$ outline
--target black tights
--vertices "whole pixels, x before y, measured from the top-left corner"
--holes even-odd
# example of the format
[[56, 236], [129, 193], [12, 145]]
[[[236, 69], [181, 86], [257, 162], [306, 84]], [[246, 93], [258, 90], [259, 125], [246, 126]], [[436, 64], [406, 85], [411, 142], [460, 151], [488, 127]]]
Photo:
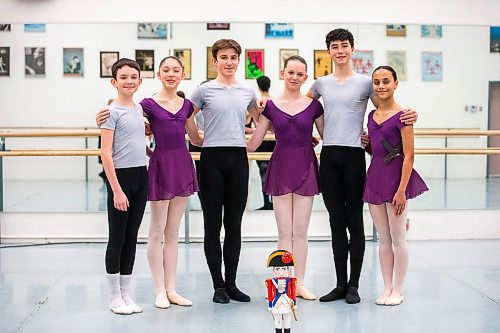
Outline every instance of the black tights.
[[[200, 163], [200, 187], [203, 204], [204, 228], [204, 249], [207, 262], [212, 278], [214, 288], [231, 287], [236, 285], [236, 276], [241, 246], [241, 223], [246, 204], [248, 192], [248, 177], [249, 173], [246, 147], [204, 147], [201, 152]], [[222, 224], [224, 224], [225, 234], [223, 249], [221, 251], [220, 236]], [[225, 283], [222, 274], [222, 256], [225, 264]]]
[[[365, 247], [365, 239], [363, 221], [363, 203], [362, 199], [366, 169], [365, 154], [364, 150], [360, 148], [337, 146], [323, 146], [320, 161], [320, 184], [324, 202], [329, 214], [332, 239], [332, 245], [338, 286], [342, 287], [351, 286], [358, 288]], [[351, 276], [348, 282], [347, 275], [347, 262], [350, 251]], [[350, 239], [348, 239], [347, 230], [349, 231]]]
[[106, 180], [108, 195], [107, 204], [108, 214], [109, 238], [106, 251], [105, 261], [107, 274], [114, 274], [119, 273], [122, 275], [128, 275], [132, 274], [135, 258], [137, 238], [138, 232], [143, 216], [147, 198], [147, 170], [145, 166], [131, 168], [115, 169], [118, 180], [122, 189], [129, 201], [130, 206], [127, 211], [123, 211], [117, 210], [114, 206], [113, 193], [108, 181]]

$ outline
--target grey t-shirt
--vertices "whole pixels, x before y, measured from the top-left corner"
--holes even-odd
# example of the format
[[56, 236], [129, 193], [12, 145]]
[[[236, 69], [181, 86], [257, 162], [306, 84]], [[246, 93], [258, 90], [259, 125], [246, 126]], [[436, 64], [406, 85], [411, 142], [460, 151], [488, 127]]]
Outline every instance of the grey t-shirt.
[[109, 104], [110, 116], [99, 128], [114, 130], [112, 153], [112, 158], [116, 169], [143, 166], [147, 165], [146, 153], [145, 132], [143, 116], [143, 110], [140, 104], [136, 104], [134, 109], [128, 108], [115, 102]]
[[355, 73], [352, 77], [340, 84], [334, 78], [333, 74], [318, 78], [316, 82], [312, 85], [311, 91], [316, 99], [322, 97], [324, 106], [324, 121], [323, 146], [329, 146], [336, 145], [341, 146], [362, 147], [361, 141], [361, 137], [363, 130], [363, 123], [368, 101], [374, 94], [371, 79], [371, 77]]
[[255, 107], [257, 97], [253, 90], [239, 83], [231, 87], [227, 87], [219, 84], [214, 80], [197, 87], [194, 91], [190, 99], [203, 113], [204, 125], [204, 140], [203, 147], [233, 146], [240, 147], [246, 147], [244, 124], [247, 111]]

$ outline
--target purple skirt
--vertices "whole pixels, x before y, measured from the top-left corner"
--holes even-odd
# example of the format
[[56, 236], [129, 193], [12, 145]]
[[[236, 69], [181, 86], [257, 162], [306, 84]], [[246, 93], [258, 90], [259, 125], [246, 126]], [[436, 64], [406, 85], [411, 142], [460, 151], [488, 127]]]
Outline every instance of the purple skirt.
[[149, 162], [148, 177], [148, 201], [170, 200], [177, 196], [185, 197], [191, 195], [199, 190], [195, 169], [190, 155], [186, 147], [172, 149], [168, 148], [156, 148], [153, 153]]
[[300, 147], [283, 147], [278, 144], [275, 149], [270, 159], [263, 187], [263, 192], [273, 196], [278, 196], [293, 193], [304, 196], [311, 196], [319, 194], [318, 166], [318, 162], [312, 146]]
[[[394, 196], [399, 186], [402, 170], [403, 157], [399, 156], [386, 165], [382, 158], [373, 158], [368, 169], [366, 176], [363, 197], [364, 202], [377, 205], [387, 202], [392, 202]], [[407, 200], [412, 199], [418, 196], [428, 190], [428, 187], [418, 173], [413, 169], [405, 192]]]

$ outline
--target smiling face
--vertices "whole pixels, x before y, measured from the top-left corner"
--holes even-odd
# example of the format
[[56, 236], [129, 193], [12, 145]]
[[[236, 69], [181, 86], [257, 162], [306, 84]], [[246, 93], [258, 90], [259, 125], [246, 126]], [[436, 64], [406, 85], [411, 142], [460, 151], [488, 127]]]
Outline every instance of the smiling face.
[[240, 61], [239, 54], [232, 48], [225, 48], [217, 51], [216, 58], [213, 59], [215, 65], [217, 69], [218, 75], [229, 77], [234, 77], [236, 73]]
[[285, 88], [293, 91], [300, 90], [302, 84], [306, 81], [307, 77], [307, 70], [305, 64], [298, 60], [289, 60], [286, 64], [284, 69], [281, 70], [280, 77], [284, 80]]
[[137, 69], [127, 66], [123, 66], [117, 70], [116, 74], [116, 78], [111, 79], [112, 85], [117, 89], [119, 94], [126, 96], [132, 96], [137, 90], [142, 82], [139, 72]]
[[158, 79], [161, 81], [165, 88], [177, 88], [181, 80], [184, 79], [185, 75], [183, 68], [181, 64], [177, 59], [173, 58], [167, 58], [161, 62], [159, 70], [157, 74]]
[[333, 40], [335, 41], [331, 41], [328, 50], [328, 52], [334, 63], [338, 66], [344, 66], [350, 63], [351, 57], [354, 51], [353, 47], [347, 39], [342, 41], [338, 40]]
[[393, 73], [387, 69], [381, 68], [375, 70], [372, 75], [372, 82], [375, 93], [380, 100], [384, 100], [388, 99], [393, 98], [394, 92], [398, 84], [398, 82], [395, 78]]

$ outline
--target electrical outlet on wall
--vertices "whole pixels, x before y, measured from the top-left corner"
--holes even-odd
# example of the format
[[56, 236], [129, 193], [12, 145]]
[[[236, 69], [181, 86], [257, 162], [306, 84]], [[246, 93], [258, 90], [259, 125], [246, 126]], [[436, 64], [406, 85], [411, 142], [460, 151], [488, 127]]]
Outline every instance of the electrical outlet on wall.
[[476, 105], [470, 105], [469, 107], [469, 111], [475, 113], [473, 112], [477, 112], [478, 106]]

